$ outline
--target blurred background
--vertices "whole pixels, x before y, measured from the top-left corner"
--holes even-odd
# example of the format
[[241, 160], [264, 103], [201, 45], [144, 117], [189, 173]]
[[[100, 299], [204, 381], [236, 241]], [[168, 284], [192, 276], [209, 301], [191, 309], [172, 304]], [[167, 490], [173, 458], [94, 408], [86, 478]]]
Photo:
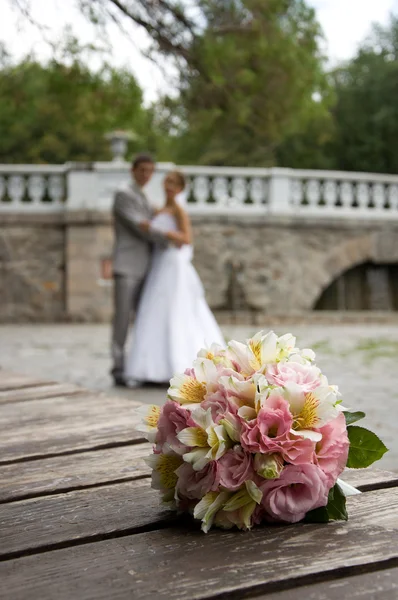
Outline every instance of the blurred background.
[[[188, 179], [188, 207], [195, 235], [195, 265], [203, 282], [209, 302], [227, 337], [245, 338], [261, 328], [297, 332], [301, 346], [313, 345], [325, 373], [342, 388], [345, 405], [368, 411], [369, 426], [378, 430], [392, 450], [382, 463], [394, 470], [398, 454], [393, 424], [398, 416], [398, 383], [395, 366], [398, 345], [398, 3], [393, 0], [178, 0], [0, 0], [0, 367], [73, 382], [110, 393], [108, 341], [112, 304], [111, 253], [113, 244], [110, 211], [114, 190], [129, 179], [129, 160], [137, 151], [151, 151], [159, 163], [147, 194], [155, 206], [163, 204], [161, 181], [171, 165], [178, 165]], [[162, 391], [143, 390], [140, 400], [162, 402]]]

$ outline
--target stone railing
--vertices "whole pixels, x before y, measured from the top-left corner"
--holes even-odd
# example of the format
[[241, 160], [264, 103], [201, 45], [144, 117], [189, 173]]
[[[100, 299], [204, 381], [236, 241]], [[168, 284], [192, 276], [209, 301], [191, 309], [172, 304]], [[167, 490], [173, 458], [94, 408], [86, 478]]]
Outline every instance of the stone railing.
[[59, 212], [65, 209], [67, 196], [66, 179], [67, 167], [55, 165], [0, 165], [0, 212]]
[[[371, 218], [398, 219], [398, 176], [362, 173], [302, 170], [275, 168], [266, 169], [251, 168], [180, 166], [187, 179], [186, 197], [188, 210], [191, 214], [220, 215], [275, 215], [295, 217], [299, 216]], [[90, 211], [110, 211], [114, 191], [129, 181], [129, 164], [116, 161], [107, 163], [69, 164], [58, 166], [0, 165], [0, 212], [51, 212], [85, 210]], [[154, 177], [146, 192], [154, 204], [160, 207], [163, 201], [162, 181], [166, 172], [176, 166], [170, 163], [159, 163]]]

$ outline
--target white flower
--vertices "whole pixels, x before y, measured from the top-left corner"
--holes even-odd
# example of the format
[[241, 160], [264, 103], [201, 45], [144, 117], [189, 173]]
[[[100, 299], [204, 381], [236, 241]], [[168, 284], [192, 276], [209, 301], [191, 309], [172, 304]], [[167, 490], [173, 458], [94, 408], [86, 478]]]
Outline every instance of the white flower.
[[148, 405], [139, 407], [136, 411], [142, 418], [142, 423], [136, 427], [136, 430], [145, 433], [145, 437], [149, 442], [154, 443], [156, 438], [157, 430], [158, 423], [161, 411], [161, 407], [154, 405]]
[[177, 483], [178, 478], [176, 471], [183, 463], [182, 457], [178, 455], [169, 449], [166, 452], [158, 454], [153, 454], [146, 458], [145, 461], [152, 469], [152, 488], [162, 491], [163, 502], [168, 503], [173, 503], [175, 491], [175, 487]]
[[208, 492], [195, 507], [194, 512], [194, 518], [198, 519], [202, 521], [202, 529], [206, 534], [211, 527], [216, 514], [224, 505], [230, 496], [230, 493], [226, 492]]
[[314, 432], [312, 428], [319, 428], [335, 418], [339, 415], [341, 411], [339, 407], [337, 394], [335, 389], [330, 386], [321, 386], [308, 393], [304, 393], [298, 384], [288, 384], [283, 390], [283, 394], [289, 403], [289, 407], [293, 417], [293, 427], [291, 431], [293, 434], [310, 439], [315, 442], [321, 441], [322, 435], [318, 432]]
[[194, 470], [199, 471], [205, 467], [207, 463], [213, 460], [218, 460], [229, 448], [231, 444], [226, 428], [221, 424], [214, 423], [210, 407], [206, 412], [203, 408], [199, 408], [192, 412], [192, 417], [199, 427], [188, 427], [179, 432], [177, 436], [180, 442], [189, 447], [193, 448], [193, 450], [183, 455], [183, 460], [193, 465]]
[[171, 379], [170, 383], [170, 387], [168, 391], [168, 397], [191, 410], [203, 401], [207, 393], [213, 391], [217, 383], [217, 368], [211, 360], [203, 358], [199, 358], [194, 361], [193, 371], [192, 375], [180, 374]]

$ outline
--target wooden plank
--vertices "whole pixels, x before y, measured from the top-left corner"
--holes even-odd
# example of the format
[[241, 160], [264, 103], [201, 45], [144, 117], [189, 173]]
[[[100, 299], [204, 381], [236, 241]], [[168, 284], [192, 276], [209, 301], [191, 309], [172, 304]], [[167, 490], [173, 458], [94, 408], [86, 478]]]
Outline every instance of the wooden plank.
[[45, 382], [41, 379], [34, 377], [14, 373], [0, 369], [0, 391], [16, 389], [26, 387], [47, 384], [51, 382]]
[[[133, 598], [137, 600], [194, 600], [214, 598], [218, 595], [233, 599], [269, 593], [312, 583], [314, 578], [328, 581], [341, 577], [342, 570], [349, 569], [351, 574], [380, 569], [398, 561], [398, 517], [396, 507], [398, 500], [398, 489], [380, 490], [348, 499], [350, 516], [349, 522], [339, 522], [326, 525], [299, 524], [291, 526], [269, 526], [257, 528], [248, 533], [214, 531], [206, 535], [186, 523], [169, 528], [66, 548], [2, 562], [0, 566], [0, 575], [4, 591], [3, 600], [12, 599], [68, 600], [72, 597], [82, 600], [123, 600]], [[106, 511], [111, 514], [112, 506]]]
[[146, 443], [129, 446], [125, 446], [70, 455], [34, 460], [0, 467], [0, 502], [40, 496], [46, 494], [72, 490], [109, 482], [128, 480], [138, 477], [142, 477], [150, 474], [150, 469], [142, 459], [150, 454], [152, 446]]
[[0, 505], [0, 528], [2, 540], [0, 547], [0, 557], [4, 558], [29, 552], [39, 549], [79, 540], [88, 540], [107, 536], [116, 532], [130, 532], [148, 526], [154, 527], [161, 522], [176, 520], [177, 516], [174, 512], [161, 507], [158, 493], [150, 487], [150, 479], [145, 479], [108, 486], [83, 490], [57, 495]]
[[67, 383], [63, 384], [53, 383], [48, 384], [42, 384], [31, 387], [27, 386], [17, 389], [9, 389], [4, 391], [0, 391], [0, 404], [30, 400], [35, 400], [68, 395], [75, 395], [79, 393], [87, 393], [87, 390], [84, 390], [73, 384]]
[[292, 589], [280, 592], [256, 596], [256, 600], [342, 600], [346, 599], [355, 600], [396, 600], [398, 596], [398, 568], [394, 568], [340, 579]]
[[[159, 495], [157, 491], [150, 488], [150, 478], [137, 484], [143, 495], [136, 497], [134, 489], [136, 482], [117, 483], [111, 486], [107, 485], [66, 493], [13, 502], [0, 507], [0, 530], [4, 533], [5, 541], [0, 551], [0, 555], [31, 548], [37, 548], [42, 546], [61, 543], [71, 539], [109, 533], [109, 531], [124, 531], [150, 522], [147, 501], [153, 508], [153, 523], [159, 522]], [[121, 448], [130, 460], [128, 472], [129, 479], [140, 477], [150, 471], [143, 460], [150, 448], [150, 444], [143, 444], [144, 448], [136, 447]], [[133, 514], [135, 521], [131, 522], [131, 502], [142, 503], [142, 509], [145, 516], [145, 523], [138, 523], [139, 506]], [[76, 466], [70, 457], [61, 457], [69, 460], [69, 472], [76, 472]], [[111, 505], [112, 509], [105, 522], [101, 516]], [[69, 476], [63, 484], [73, 490]], [[72, 522], [65, 516], [66, 524], [63, 515], [73, 514]], [[87, 523], [87, 506], [91, 509], [90, 517]], [[175, 518], [175, 514], [168, 510], [169, 519]], [[98, 463], [104, 460], [104, 456], [98, 456]], [[62, 486], [62, 478], [59, 477], [57, 484]], [[85, 473], [82, 483], [88, 482]], [[132, 465], [133, 461], [137, 466], [135, 471]], [[43, 521], [47, 525], [43, 532]], [[89, 454], [98, 455], [101, 451]], [[78, 536], [75, 529], [78, 524]]]
[[86, 450], [140, 440], [144, 437], [134, 429], [141, 419], [134, 411], [141, 404], [125, 398], [108, 398], [104, 395], [87, 393], [72, 401], [70, 397], [61, 397], [38, 400], [32, 400], [27, 404], [14, 403], [2, 405], [0, 412], [0, 464], [11, 461], [75, 451]]
[[356, 487], [362, 491], [370, 491], [374, 489], [379, 489], [398, 486], [398, 473], [394, 473], [392, 472], [379, 470], [373, 467], [366, 469], [346, 469], [342, 475], [341, 478], [348, 483]]

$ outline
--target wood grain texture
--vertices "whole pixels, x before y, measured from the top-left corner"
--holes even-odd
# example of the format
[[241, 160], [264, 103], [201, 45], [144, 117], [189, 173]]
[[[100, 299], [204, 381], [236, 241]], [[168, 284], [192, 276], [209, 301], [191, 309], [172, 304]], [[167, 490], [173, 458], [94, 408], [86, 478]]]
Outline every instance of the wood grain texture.
[[398, 486], [398, 473], [395, 473], [387, 471], [378, 470], [377, 467], [364, 469], [346, 469], [340, 478], [363, 491], [369, 491], [373, 489], [379, 489]]
[[284, 591], [256, 596], [256, 600], [397, 600], [398, 596], [398, 568], [393, 569], [388, 569], [376, 572], [339, 579], [329, 582], [325, 582]]
[[32, 386], [26, 386], [22, 388], [10, 390], [0, 391], [0, 405], [5, 403], [26, 401], [27, 400], [35, 400], [61, 396], [76, 395], [80, 393], [87, 393], [87, 391], [73, 384], [65, 383], [67, 384], [49, 384]]
[[142, 439], [143, 435], [134, 429], [141, 420], [135, 411], [139, 403], [123, 398], [109, 398], [103, 395], [88, 393], [73, 399], [69, 396], [37, 400], [31, 400], [28, 404], [18, 403], [3, 404], [0, 409], [0, 427], [2, 434], [0, 438], [0, 464], [12, 460], [16, 460], [75, 451], [87, 450]]
[[75, 454], [35, 460], [0, 467], [0, 502], [40, 496], [44, 494], [56, 493], [91, 486], [145, 476], [150, 474], [150, 469], [142, 459], [151, 453], [152, 445], [146, 443]]
[[2, 541], [0, 545], [0, 558], [15, 553], [24, 553], [46, 547], [78, 540], [87, 540], [105, 536], [119, 532], [132, 532], [136, 529], [148, 526], [155, 528], [159, 522], [176, 520], [177, 516], [174, 512], [161, 507], [158, 493], [150, 487], [150, 480], [146, 479], [83, 490], [6, 504], [0, 505], [0, 528]]
[[12, 390], [31, 386], [42, 385], [47, 384], [52, 382], [45, 382], [38, 378], [25, 375], [16, 374], [11, 372], [0, 369], [0, 391], [8, 390]]
[[398, 565], [398, 515], [395, 507], [398, 501], [398, 489], [371, 492], [348, 499], [350, 520], [326, 525], [265, 526], [248, 533], [214, 531], [206, 535], [190, 526], [176, 525], [169, 528], [54, 551], [2, 562], [0, 569], [4, 600], [64, 600], [74, 598], [81, 600], [125, 600], [133, 598], [137, 600], [188, 600], [216, 598], [219, 594], [224, 598], [239, 598], [274, 592], [291, 585], [310, 583], [314, 577], [330, 580], [341, 576], [342, 569], [364, 571], [368, 568], [389, 564], [390, 568]]

